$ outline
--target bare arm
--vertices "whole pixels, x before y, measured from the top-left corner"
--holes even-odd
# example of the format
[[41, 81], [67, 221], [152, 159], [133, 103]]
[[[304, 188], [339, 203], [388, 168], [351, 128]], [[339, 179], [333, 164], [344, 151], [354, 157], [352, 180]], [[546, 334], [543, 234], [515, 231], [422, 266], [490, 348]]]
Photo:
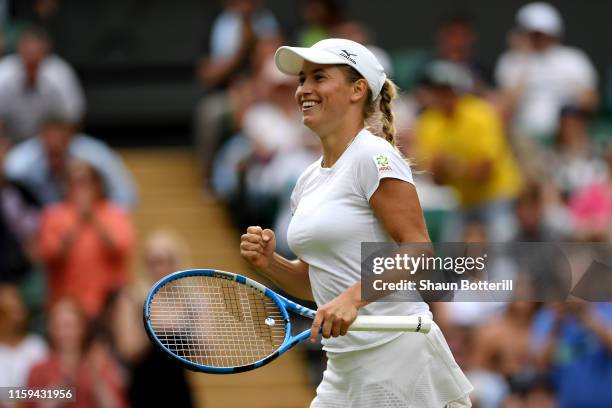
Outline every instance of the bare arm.
[[260, 273], [266, 276], [278, 286], [291, 295], [302, 299], [313, 300], [312, 292], [308, 272], [308, 264], [298, 259], [294, 260], [288, 260], [274, 252], [276, 243], [274, 232], [268, 229], [264, 230], [260, 227], [256, 226], [252, 226], [247, 228], [247, 233], [242, 235], [240, 248], [242, 257]]

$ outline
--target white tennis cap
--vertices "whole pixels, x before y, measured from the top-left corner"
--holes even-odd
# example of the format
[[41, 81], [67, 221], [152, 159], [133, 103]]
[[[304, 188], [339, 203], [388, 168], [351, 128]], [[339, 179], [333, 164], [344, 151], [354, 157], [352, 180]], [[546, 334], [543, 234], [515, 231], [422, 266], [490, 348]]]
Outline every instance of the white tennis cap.
[[517, 11], [516, 20], [518, 25], [525, 30], [544, 33], [556, 37], [560, 37], [563, 31], [563, 22], [560, 13], [555, 7], [548, 3], [544, 2], [534, 2], [523, 6]]
[[372, 52], [362, 45], [356, 42], [345, 39], [337, 39], [333, 38], [323, 40], [318, 42], [309, 48], [284, 46], [279, 48], [276, 52], [275, 57], [276, 66], [284, 73], [292, 75], [298, 75], [302, 69], [305, 60], [317, 64], [341, 64], [351, 66], [365, 78], [372, 92], [373, 100], [378, 96], [386, 79], [386, 75], [382, 66]]

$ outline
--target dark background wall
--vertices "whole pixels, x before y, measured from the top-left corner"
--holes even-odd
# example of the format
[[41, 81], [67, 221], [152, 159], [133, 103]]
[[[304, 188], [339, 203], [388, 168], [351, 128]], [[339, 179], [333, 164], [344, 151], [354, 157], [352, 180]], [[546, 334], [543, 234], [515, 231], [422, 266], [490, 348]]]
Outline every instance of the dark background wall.
[[[220, 8], [220, 2], [212, 0], [61, 0], [59, 13], [48, 27], [55, 39], [57, 51], [75, 65], [85, 85], [88, 98], [87, 129], [98, 136], [119, 144], [157, 142], [187, 142], [193, 110], [198, 100], [206, 91], [194, 81], [194, 63], [205, 51], [209, 29]], [[428, 49], [433, 43], [436, 23], [443, 16], [456, 10], [469, 13], [476, 19], [479, 34], [477, 53], [482, 60], [492, 65], [505, 47], [505, 35], [513, 25], [515, 11], [527, 1], [453, 0], [412, 1], [390, 0], [383, 1], [343, 0], [347, 14], [364, 22], [374, 33], [378, 44], [390, 51], [406, 48]], [[612, 61], [612, 47], [608, 39], [612, 34], [608, 21], [612, 15], [612, 0], [556, 0], [550, 2], [559, 8], [565, 20], [566, 42], [584, 49], [591, 56], [601, 74], [602, 86]], [[301, 22], [300, 7], [303, 0], [270, 0], [267, 5], [276, 15], [289, 36]], [[17, 15], [21, 11], [17, 1]]]

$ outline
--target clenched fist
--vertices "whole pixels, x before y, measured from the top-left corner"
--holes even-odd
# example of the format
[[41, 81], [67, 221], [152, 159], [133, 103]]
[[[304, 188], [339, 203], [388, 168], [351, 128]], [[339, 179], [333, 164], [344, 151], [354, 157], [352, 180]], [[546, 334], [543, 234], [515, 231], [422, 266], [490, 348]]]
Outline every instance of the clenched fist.
[[254, 267], [260, 270], [266, 270], [271, 262], [275, 249], [276, 241], [274, 232], [269, 229], [262, 230], [262, 228], [258, 226], [251, 226], [247, 228], [247, 232], [241, 236], [240, 252], [242, 257]]

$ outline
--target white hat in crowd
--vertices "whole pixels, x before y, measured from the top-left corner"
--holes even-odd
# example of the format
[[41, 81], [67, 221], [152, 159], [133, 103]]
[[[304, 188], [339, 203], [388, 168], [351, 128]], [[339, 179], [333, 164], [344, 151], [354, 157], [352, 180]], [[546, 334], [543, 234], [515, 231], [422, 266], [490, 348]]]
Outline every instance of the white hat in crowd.
[[554, 37], [561, 37], [563, 30], [563, 22], [560, 13], [555, 7], [548, 3], [544, 2], [535, 2], [522, 6], [518, 11], [516, 17], [516, 21], [519, 27], [527, 31], [532, 31], [539, 32], [550, 35]]
[[371, 90], [373, 99], [378, 96], [386, 79], [386, 75], [382, 66], [373, 53], [364, 46], [356, 42], [345, 39], [326, 39], [318, 42], [309, 48], [284, 46], [279, 48], [276, 52], [275, 59], [276, 64], [280, 71], [292, 75], [298, 75], [302, 69], [305, 60], [317, 64], [341, 64], [351, 66], [365, 78]]

